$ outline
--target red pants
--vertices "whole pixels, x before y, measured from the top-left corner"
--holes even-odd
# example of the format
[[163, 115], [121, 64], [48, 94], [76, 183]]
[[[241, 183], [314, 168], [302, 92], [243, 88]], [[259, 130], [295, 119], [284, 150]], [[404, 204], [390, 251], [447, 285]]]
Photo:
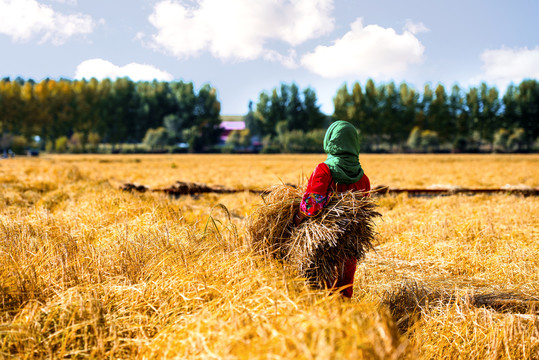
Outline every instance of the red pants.
[[344, 297], [351, 298], [353, 294], [353, 289], [354, 275], [356, 270], [357, 264], [357, 260], [354, 258], [351, 258], [336, 267], [337, 274], [336, 279], [331, 284], [327, 284], [329, 289], [337, 289], [342, 288], [340, 291]]

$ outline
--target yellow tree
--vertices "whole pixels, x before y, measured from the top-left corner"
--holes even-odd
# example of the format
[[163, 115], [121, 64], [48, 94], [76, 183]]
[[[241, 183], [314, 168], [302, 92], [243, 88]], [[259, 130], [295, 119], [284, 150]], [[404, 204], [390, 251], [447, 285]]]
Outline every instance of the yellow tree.
[[2, 133], [16, 133], [20, 131], [21, 125], [20, 117], [23, 107], [23, 103], [21, 97], [21, 87], [20, 83], [16, 81], [2, 80], [0, 83], [0, 121]]
[[30, 82], [26, 82], [22, 87], [21, 92], [21, 100], [24, 105], [21, 115], [21, 123], [20, 134], [29, 139], [38, 134], [39, 136], [40, 130], [37, 126], [36, 121], [35, 114], [38, 108], [34, 92], [34, 84]]
[[99, 113], [99, 104], [98, 81], [93, 77], [90, 81], [82, 80], [78, 80], [71, 83], [73, 100], [73, 108], [74, 114], [73, 125], [74, 131], [84, 133], [83, 141], [86, 142], [90, 133], [95, 133], [98, 131]]
[[39, 129], [40, 134], [44, 142], [53, 142], [54, 140], [52, 129], [53, 122], [53, 118], [50, 109], [50, 97], [51, 97], [48, 84], [49, 80], [44, 80], [34, 86], [34, 94], [37, 106], [36, 107], [34, 115], [36, 125]]

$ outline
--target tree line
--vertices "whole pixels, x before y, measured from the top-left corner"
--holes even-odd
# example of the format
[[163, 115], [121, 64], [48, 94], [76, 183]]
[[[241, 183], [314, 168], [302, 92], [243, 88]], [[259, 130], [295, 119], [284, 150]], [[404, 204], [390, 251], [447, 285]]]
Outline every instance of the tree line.
[[12, 148], [19, 152], [28, 147], [35, 147], [52, 152], [95, 152], [105, 143], [110, 145], [110, 151], [117, 151], [128, 144], [135, 150], [141, 143], [149, 151], [234, 151], [238, 150], [272, 152], [322, 152], [324, 131], [334, 119], [350, 120], [360, 131], [362, 151], [453, 151], [457, 152], [496, 151], [536, 151], [539, 134], [539, 83], [535, 80], [526, 80], [517, 85], [510, 85], [502, 98], [496, 88], [483, 83], [465, 91], [455, 84], [448, 93], [441, 83], [433, 89], [427, 84], [421, 93], [404, 83], [397, 86], [394, 82], [377, 85], [369, 79], [363, 88], [357, 81], [349, 91], [347, 83], [338, 89], [334, 98], [334, 113], [329, 116], [320, 111], [315, 91], [309, 87], [301, 91], [295, 83], [281, 85], [268, 92], [260, 92], [256, 105], [251, 102], [244, 118], [247, 129], [231, 133], [225, 146], [217, 148], [220, 138], [220, 105], [215, 89], [207, 84], [196, 91], [192, 83], [178, 82], [134, 82], [127, 78], [96, 80], [58, 80], [46, 79], [38, 83], [30, 80], [4, 78], [0, 83], [0, 117], [1, 149]]
[[425, 86], [422, 95], [405, 83], [397, 87], [393, 82], [376, 86], [372, 80], [368, 80], [364, 88], [357, 82], [353, 84], [350, 92], [345, 84], [338, 91], [334, 99], [335, 111], [334, 118], [350, 121], [359, 129], [362, 139], [363, 151], [377, 151], [383, 149], [398, 151], [406, 150], [433, 151], [444, 149], [458, 152], [495, 151], [532, 151], [539, 137], [539, 82], [532, 80], [522, 81], [518, 86], [510, 85], [501, 99], [498, 90], [484, 83], [465, 91], [455, 84], [449, 92], [440, 84], [433, 90], [429, 84]]
[[[356, 81], [349, 91], [347, 83], [338, 90], [333, 100], [335, 110], [330, 118], [324, 116], [316, 104], [316, 96], [311, 89], [304, 90], [303, 99], [298, 98], [298, 86], [281, 85], [280, 92], [277, 87], [270, 93], [262, 92], [254, 109], [251, 103], [246, 119], [247, 132], [264, 137], [262, 151], [309, 152], [322, 151], [324, 130], [331, 121], [339, 119], [353, 123], [360, 132], [362, 152], [401, 152], [405, 151], [424, 152], [489, 152], [535, 151], [539, 143], [539, 83], [535, 80], [526, 80], [517, 85], [510, 85], [502, 98], [496, 88], [483, 83], [465, 91], [455, 84], [448, 93], [442, 84], [438, 84], [434, 90], [427, 84], [421, 94], [404, 82], [398, 86], [393, 82], [377, 85], [370, 78], [363, 87]], [[240, 142], [248, 136], [232, 137], [232, 141]]]
[[0, 132], [2, 136], [2, 148], [38, 147], [50, 151], [62, 152], [67, 151], [75, 152], [96, 151], [100, 143], [110, 144], [113, 151], [120, 144], [139, 144], [149, 134], [165, 132], [169, 143], [182, 142], [192, 151], [204, 151], [218, 141], [220, 133], [220, 103], [217, 98], [216, 90], [209, 85], [204, 85], [197, 92], [192, 83], [178, 82], [134, 82], [127, 78], [97, 80], [93, 78], [89, 80], [58, 80], [46, 79], [38, 83], [31, 80], [27, 81], [18, 78], [13, 81], [6, 79], [0, 80]]

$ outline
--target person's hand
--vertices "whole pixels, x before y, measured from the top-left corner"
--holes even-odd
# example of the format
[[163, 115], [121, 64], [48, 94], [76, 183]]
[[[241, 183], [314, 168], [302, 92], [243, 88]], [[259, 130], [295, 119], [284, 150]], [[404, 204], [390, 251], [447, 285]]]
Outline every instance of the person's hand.
[[299, 211], [295, 214], [294, 218], [294, 222], [295, 226], [297, 226], [303, 221], [306, 216], [306, 215]]

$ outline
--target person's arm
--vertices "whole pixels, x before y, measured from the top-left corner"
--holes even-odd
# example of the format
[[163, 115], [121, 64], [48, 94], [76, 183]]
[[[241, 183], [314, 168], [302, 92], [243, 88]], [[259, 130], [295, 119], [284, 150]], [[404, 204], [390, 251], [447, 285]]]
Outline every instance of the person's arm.
[[329, 200], [330, 196], [330, 188], [332, 181], [331, 172], [325, 163], [320, 163], [315, 169], [310, 177], [306, 191], [303, 196], [299, 210], [294, 219], [295, 224], [298, 225], [306, 217], [316, 216], [325, 206]]
[[354, 191], [362, 192], [364, 197], [370, 197], [370, 193], [371, 189], [370, 181], [367, 175], [365, 173], [362, 178], [352, 186]]
[[299, 211], [295, 214], [294, 218], [294, 222], [295, 226], [298, 226], [306, 217], [306, 215], [300, 211]]

